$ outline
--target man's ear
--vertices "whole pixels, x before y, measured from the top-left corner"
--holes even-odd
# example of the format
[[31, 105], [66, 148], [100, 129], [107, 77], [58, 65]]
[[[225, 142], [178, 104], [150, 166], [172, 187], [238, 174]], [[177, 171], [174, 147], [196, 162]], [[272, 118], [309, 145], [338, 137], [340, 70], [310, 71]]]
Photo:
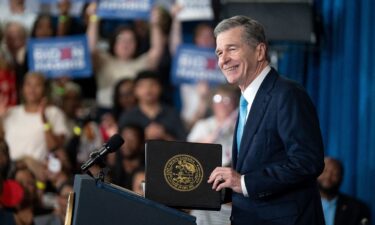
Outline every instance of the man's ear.
[[263, 43], [259, 43], [256, 48], [257, 58], [258, 61], [265, 61], [266, 59], [266, 48], [267, 48], [265, 44]]

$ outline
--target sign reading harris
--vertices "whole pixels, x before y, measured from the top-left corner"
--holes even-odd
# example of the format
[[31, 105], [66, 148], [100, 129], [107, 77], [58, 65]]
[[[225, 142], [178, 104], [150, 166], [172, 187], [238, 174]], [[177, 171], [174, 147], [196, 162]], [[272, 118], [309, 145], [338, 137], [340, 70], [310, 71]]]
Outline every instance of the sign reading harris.
[[184, 83], [195, 83], [199, 81], [205, 81], [211, 84], [218, 84], [227, 82], [225, 78], [218, 66], [217, 61], [217, 57], [214, 49], [201, 48], [191, 45], [184, 44], [179, 46], [173, 61], [172, 68], [172, 84], [178, 85]]
[[63, 76], [78, 77], [87, 77], [91, 75], [92, 71], [91, 59], [88, 47], [86, 36], [74, 36], [57, 38], [39, 39], [30, 39], [28, 43], [28, 64], [30, 71], [36, 71], [41, 72], [50, 78]]
[[143, 19], [148, 20], [150, 16], [150, 12], [151, 12], [153, 0], [100, 0], [98, 6], [97, 13], [101, 18], [112, 19]]

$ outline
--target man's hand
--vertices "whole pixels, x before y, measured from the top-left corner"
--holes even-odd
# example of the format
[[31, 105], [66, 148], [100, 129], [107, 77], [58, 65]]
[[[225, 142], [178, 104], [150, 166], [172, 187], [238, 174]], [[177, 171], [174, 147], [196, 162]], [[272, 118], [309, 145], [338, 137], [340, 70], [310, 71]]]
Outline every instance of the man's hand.
[[241, 175], [231, 168], [227, 167], [216, 167], [211, 174], [209, 178], [208, 183], [213, 183], [212, 189], [216, 189], [214, 190], [219, 191], [225, 188], [231, 188], [234, 192], [241, 193], [242, 193], [241, 182]]

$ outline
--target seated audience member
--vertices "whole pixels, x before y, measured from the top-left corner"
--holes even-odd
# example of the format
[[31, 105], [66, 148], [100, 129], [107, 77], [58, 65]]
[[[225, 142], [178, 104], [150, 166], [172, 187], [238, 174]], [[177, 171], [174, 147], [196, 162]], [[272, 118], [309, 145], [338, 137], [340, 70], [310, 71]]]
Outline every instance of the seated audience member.
[[4, 33], [4, 40], [3, 51], [4, 58], [10, 66], [14, 69], [16, 76], [16, 85], [17, 93], [20, 97], [21, 84], [23, 83], [24, 76], [27, 71], [27, 68], [25, 60], [26, 58], [26, 44], [27, 34], [25, 28], [20, 24], [16, 22], [10, 22], [5, 26]]
[[222, 166], [230, 166], [231, 162], [232, 148], [233, 135], [235, 127], [237, 116], [237, 107], [239, 99], [239, 93], [238, 89], [232, 86], [228, 85], [221, 85], [216, 88], [213, 93], [212, 98], [211, 108], [214, 115], [206, 119], [202, 119], [197, 122], [192, 129], [188, 135], [187, 140], [192, 142], [211, 143], [216, 143], [222, 145]]
[[[10, 106], [15, 105], [17, 102], [17, 98], [16, 79], [16, 75], [14, 70], [10, 65], [10, 63], [6, 61], [5, 55], [3, 53], [1, 48], [0, 51], [0, 84], [1, 82], [0, 89], [0, 98], [6, 98], [7, 100], [7, 105]], [[2, 32], [0, 28], [0, 43], [2, 43]]]
[[115, 152], [116, 160], [113, 170], [113, 182], [118, 185], [126, 188], [131, 189], [132, 187], [132, 181], [135, 170], [136, 171], [140, 168], [144, 168], [144, 132], [142, 128], [138, 126], [129, 124], [121, 129], [120, 134], [125, 141], [125, 143], [121, 146], [120, 150]]
[[[239, 89], [230, 85], [220, 85], [213, 92], [211, 105], [213, 116], [206, 119], [199, 120], [193, 127], [187, 138], [190, 142], [213, 143], [222, 144], [222, 166], [230, 166], [232, 161], [232, 151], [233, 135], [238, 114], [237, 107], [239, 100]], [[200, 225], [221, 224], [225, 225], [230, 223], [229, 219], [231, 211], [231, 205], [223, 204], [219, 212], [210, 211], [192, 210], [190, 215], [194, 215], [197, 219], [197, 224]]]
[[[61, 95], [60, 93], [58, 97], [56, 97], [55, 103], [59, 103], [58, 106], [60, 106], [66, 117], [66, 121], [68, 129], [73, 133], [74, 133], [74, 129], [77, 125], [77, 124], [84, 115], [82, 105], [81, 88], [75, 83], [71, 81], [66, 81], [63, 86], [57, 87], [54, 89], [60, 89]], [[59, 91], [54, 91], [57, 92]]]
[[120, 120], [120, 127], [126, 126], [128, 124], [134, 124], [142, 127], [145, 131], [145, 139], [148, 140], [152, 139], [171, 140], [184, 140], [186, 136], [185, 130], [178, 113], [172, 108], [163, 104], [160, 101], [161, 91], [161, 85], [156, 73], [149, 71], [144, 71], [139, 73], [135, 80], [135, 95], [138, 101], [138, 105], [134, 108], [123, 115]]
[[45, 160], [48, 153], [63, 145], [65, 136], [68, 136], [68, 130], [66, 126], [65, 116], [61, 110], [54, 106], [48, 105], [47, 98], [48, 89], [47, 88], [47, 82], [43, 75], [38, 73], [28, 73], [25, 77], [25, 79], [22, 90], [24, 99], [24, 103], [13, 107], [8, 110], [2, 103], [0, 109], [3, 122], [3, 126], [5, 134], [5, 139], [9, 145], [11, 160], [17, 160], [27, 156], [28, 156], [40, 161]]
[[69, 160], [65, 149], [61, 148], [60, 148], [53, 152], [55, 153], [49, 155], [48, 160], [46, 160], [46, 165], [44, 173], [45, 173], [47, 177], [47, 181], [50, 186], [50, 188], [49, 192], [53, 194], [58, 190], [61, 185], [67, 182], [68, 182], [72, 175], [71, 173], [71, 169], [72, 165], [71, 165]]
[[26, 167], [23, 167], [16, 169], [13, 176], [14, 180], [18, 182], [23, 187], [25, 194], [25, 195], [28, 199], [33, 215], [41, 215], [49, 213], [51, 210], [44, 206], [42, 200], [42, 198], [43, 194], [41, 190], [37, 188], [37, 180], [35, 176], [32, 172], [31, 170]]
[[134, 84], [133, 80], [127, 79], [126, 78], [121, 80], [116, 84], [113, 96], [113, 103], [112, 114], [117, 122], [121, 114], [125, 113], [128, 111], [136, 105], [136, 99], [134, 93]]
[[325, 221], [326, 225], [365, 225], [370, 224], [370, 212], [368, 208], [365, 204], [358, 200], [354, 198], [341, 193], [339, 191], [343, 176], [344, 169], [340, 161], [329, 157], [326, 157], [324, 161], [325, 163], [325, 167], [323, 172], [318, 178], [318, 183], [320, 191]]
[[71, 135], [65, 144], [66, 152], [73, 170], [72, 171], [80, 172], [79, 166], [89, 158], [90, 153], [101, 146], [103, 142], [99, 126], [91, 117], [91, 113], [90, 109], [83, 107], [82, 102], [81, 87], [74, 82], [68, 81], [61, 86], [55, 89], [60, 89], [61, 94], [57, 97], [55, 101], [60, 103], [60, 106], [66, 116], [66, 123]]
[[70, 144], [68, 149], [69, 157], [74, 157], [72, 163], [73, 161], [73, 166], [75, 160], [78, 171], [80, 166], [89, 159], [89, 155], [96, 149], [100, 148], [103, 144], [103, 140], [99, 125], [94, 121], [89, 118], [84, 120], [82, 124], [79, 129], [77, 129], [78, 132], [73, 143]]
[[138, 56], [137, 54], [138, 42], [137, 36], [133, 28], [125, 26], [118, 27], [112, 36], [109, 41], [109, 52], [104, 52], [96, 47], [97, 43], [99, 29], [97, 16], [95, 15], [96, 3], [92, 3], [87, 9], [87, 13], [90, 15], [89, 23], [87, 29], [87, 34], [90, 48], [93, 55], [93, 66], [96, 73], [97, 87], [97, 94], [96, 96], [97, 102], [100, 108], [108, 109], [112, 107], [113, 104], [111, 96], [113, 92], [114, 85], [121, 79], [126, 78], [133, 79], [139, 71], [147, 69], [156, 70], [160, 60], [167, 38], [163, 34], [159, 24], [160, 16], [160, 12], [156, 7], [152, 12], [150, 22], [151, 28], [151, 47], [147, 52]]
[[53, 212], [49, 214], [36, 217], [35, 216], [34, 223], [36, 225], [62, 225], [64, 224], [68, 199], [70, 192], [73, 192], [73, 185], [69, 182], [65, 182], [59, 187], [57, 191], [58, 195], [57, 199], [57, 203]]
[[133, 191], [138, 194], [142, 196], [144, 196], [144, 188], [145, 176], [145, 172], [143, 168], [141, 168], [134, 173], [133, 178], [132, 187], [132, 191]]

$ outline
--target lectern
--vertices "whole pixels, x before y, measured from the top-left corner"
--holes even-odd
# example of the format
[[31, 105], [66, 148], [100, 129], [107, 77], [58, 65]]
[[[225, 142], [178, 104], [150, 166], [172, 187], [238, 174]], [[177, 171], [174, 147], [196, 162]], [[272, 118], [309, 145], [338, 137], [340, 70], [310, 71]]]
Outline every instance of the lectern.
[[[74, 182], [74, 202], [72, 202], [71, 211], [72, 215], [67, 216], [67, 220], [71, 217], [72, 224], [75, 225], [160, 225], [196, 225], [195, 217], [140, 196], [128, 190], [124, 189], [112, 184], [99, 181], [87, 175], [76, 175]], [[64, 223], [69, 225], [68, 221]]]

